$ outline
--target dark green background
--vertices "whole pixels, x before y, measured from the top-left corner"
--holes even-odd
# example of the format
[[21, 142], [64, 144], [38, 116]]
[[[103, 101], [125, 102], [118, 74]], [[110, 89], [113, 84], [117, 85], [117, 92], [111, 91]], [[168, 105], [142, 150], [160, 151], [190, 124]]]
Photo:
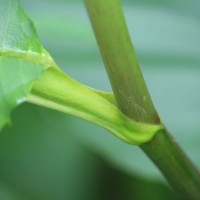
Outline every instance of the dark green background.
[[[178, 199], [176, 195], [170, 190], [160, 173], [138, 147], [125, 144], [103, 129], [79, 119], [49, 110], [28, 104], [24, 104], [15, 110], [12, 115], [12, 125], [3, 129], [0, 138], [0, 199], [5, 200], [90, 200], [106, 199], [123, 200], [136, 199], [140, 200], [153, 199], [163, 200], [168, 199]], [[156, 107], [162, 119], [177, 140], [196, 165], [200, 168], [200, 133], [200, 78], [200, 23], [199, 0], [167, 0], [163, 1], [153, 0], [121, 0], [128, 26], [145, 79]], [[40, 38], [44, 46], [64, 71], [81, 82], [93, 87], [104, 90], [110, 90], [109, 82], [103, 66], [87, 15], [82, 0], [37, 0], [33, 1], [27, 0], [21, 0], [22, 5], [35, 24]]]

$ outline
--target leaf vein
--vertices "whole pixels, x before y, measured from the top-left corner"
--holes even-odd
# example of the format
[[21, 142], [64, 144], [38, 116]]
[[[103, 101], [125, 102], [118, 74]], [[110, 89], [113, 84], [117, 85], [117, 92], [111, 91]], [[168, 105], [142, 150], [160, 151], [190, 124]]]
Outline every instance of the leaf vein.
[[8, 11], [8, 16], [5, 29], [5, 32], [4, 32], [1, 44], [1, 51], [3, 51], [4, 42], [6, 37], [7, 31], [8, 33], [8, 28], [11, 14], [11, 1], [9, 2]]

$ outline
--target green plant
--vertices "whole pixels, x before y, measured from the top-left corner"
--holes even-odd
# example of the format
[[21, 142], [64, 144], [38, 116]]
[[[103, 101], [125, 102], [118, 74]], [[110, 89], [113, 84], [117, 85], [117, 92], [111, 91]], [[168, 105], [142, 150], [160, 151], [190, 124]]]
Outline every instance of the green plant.
[[[2, 8], [4, 29], [1, 29], [1, 74], [4, 74], [1, 80], [2, 96], [0, 104], [1, 112], [0, 120], [1, 126], [8, 121], [9, 112], [18, 104], [26, 100], [30, 102], [64, 112], [72, 114], [97, 124], [106, 128], [125, 141], [134, 144], [142, 144], [141, 147], [154, 161], [159, 166], [175, 189], [181, 193], [187, 198], [199, 199], [199, 177], [198, 173], [192, 166], [173, 141], [161, 124], [152, 104], [137, 63], [124, 23], [122, 14], [119, 6], [118, 1], [103, 2], [99, 1], [85, 1], [92, 20], [96, 36], [106, 64], [108, 73], [110, 77], [115, 96], [111, 94], [89, 88], [73, 80], [62, 72], [57, 66], [46, 51], [42, 48], [37, 38], [32, 22], [26, 17], [17, 1], [2, 1]], [[126, 40], [120, 39], [120, 33], [123, 38], [125, 33]], [[13, 88], [13, 79], [18, 87]], [[122, 112], [116, 106], [115, 97], [120, 109]], [[40, 77], [40, 79], [35, 82], [32, 82]], [[162, 159], [166, 157], [170, 160]], [[112, 19], [111, 22], [106, 19]], [[117, 30], [119, 25], [120, 30]], [[181, 172], [181, 175], [176, 172]], [[96, 8], [95, 12], [92, 11]]]

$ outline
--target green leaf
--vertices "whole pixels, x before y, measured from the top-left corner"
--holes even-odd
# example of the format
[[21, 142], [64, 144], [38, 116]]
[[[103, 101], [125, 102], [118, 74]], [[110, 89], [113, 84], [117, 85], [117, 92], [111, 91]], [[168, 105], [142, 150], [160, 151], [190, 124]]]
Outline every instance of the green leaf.
[[18, 0], [1, 0], [0, 9], [1, 16], [0, 21], [1, 28], [0, 31], [0, 50], [1, 54], [5, 54], [5, 53], [9, 52], [13, 55], [17, 52], [21, 52], [25, 53], [29, 52], [34, 54], [39, 53], [37, 54], [41, 54], [43, 53], [43, 49], [38, 39], [36, 31], [32, 22], [27, 16], [23, 10]]
[[10, 120], [9, 119], [10, 111], [18, 105], [25, 101], [28, 94], [31, 89], [34, 80], [38, 78], [42, 72], [44, 68], [44, 65], [40, 64], [36, 64], [32, 62], [20, 60], [21, 59], [7, 57], [4, 57], [0, 58], [0, 112], [0, 127], [1, 127], [6, 123]]
[[48, 53], [44, 50], [39, 41], [37, 35], [35, 28], [31, 20], [27, 17], [20, 4], [18, 0], [1, 0], [0, 5], [0, 11], [1, 15], [0, 22], [0, 65], [0, 130], [9, 120], [10, 112], [18, 105], [25, 101], [27, 96], [30, 91], [35, 80], [39, 78], [44, 69], [48, 67], [52, 61]]

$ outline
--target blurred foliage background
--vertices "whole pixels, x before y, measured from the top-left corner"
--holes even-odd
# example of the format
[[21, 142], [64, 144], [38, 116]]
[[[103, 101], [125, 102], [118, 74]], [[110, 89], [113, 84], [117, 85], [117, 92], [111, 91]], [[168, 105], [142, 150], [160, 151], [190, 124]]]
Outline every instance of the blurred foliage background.
[[[12, 113], [12, 125], [4, 128], [0, 136], [0, 200], [96, 200], [105, 199], [123, 200], [136, 199], [140, 200], [147, 199], [161, 200], [170, 199], [179, 199], [169, 187], [158, 170], [137, 146], [132, 146], [124, 143], [101, 128], [76, 118], [29, 104], [23, 104]], [[200, 0], [166, 0], [162, 1], [156, 0], [121, 0], [129, 29], [145, 79], [156, 107], [161, 117], [178, 142], [196, 165], [200, 168], [199, 144], [200, 138], [200, 95], [199, 91], [200, 85], [200, 14], [199, 10]], [[109, 83], [82, 0], [21, 0], [22, 5], [29, 16], [34, 22], [43, 45], [48, 50], [59, 65], [66, 73], [83, 83], [99, 89], [110, 91]]]

